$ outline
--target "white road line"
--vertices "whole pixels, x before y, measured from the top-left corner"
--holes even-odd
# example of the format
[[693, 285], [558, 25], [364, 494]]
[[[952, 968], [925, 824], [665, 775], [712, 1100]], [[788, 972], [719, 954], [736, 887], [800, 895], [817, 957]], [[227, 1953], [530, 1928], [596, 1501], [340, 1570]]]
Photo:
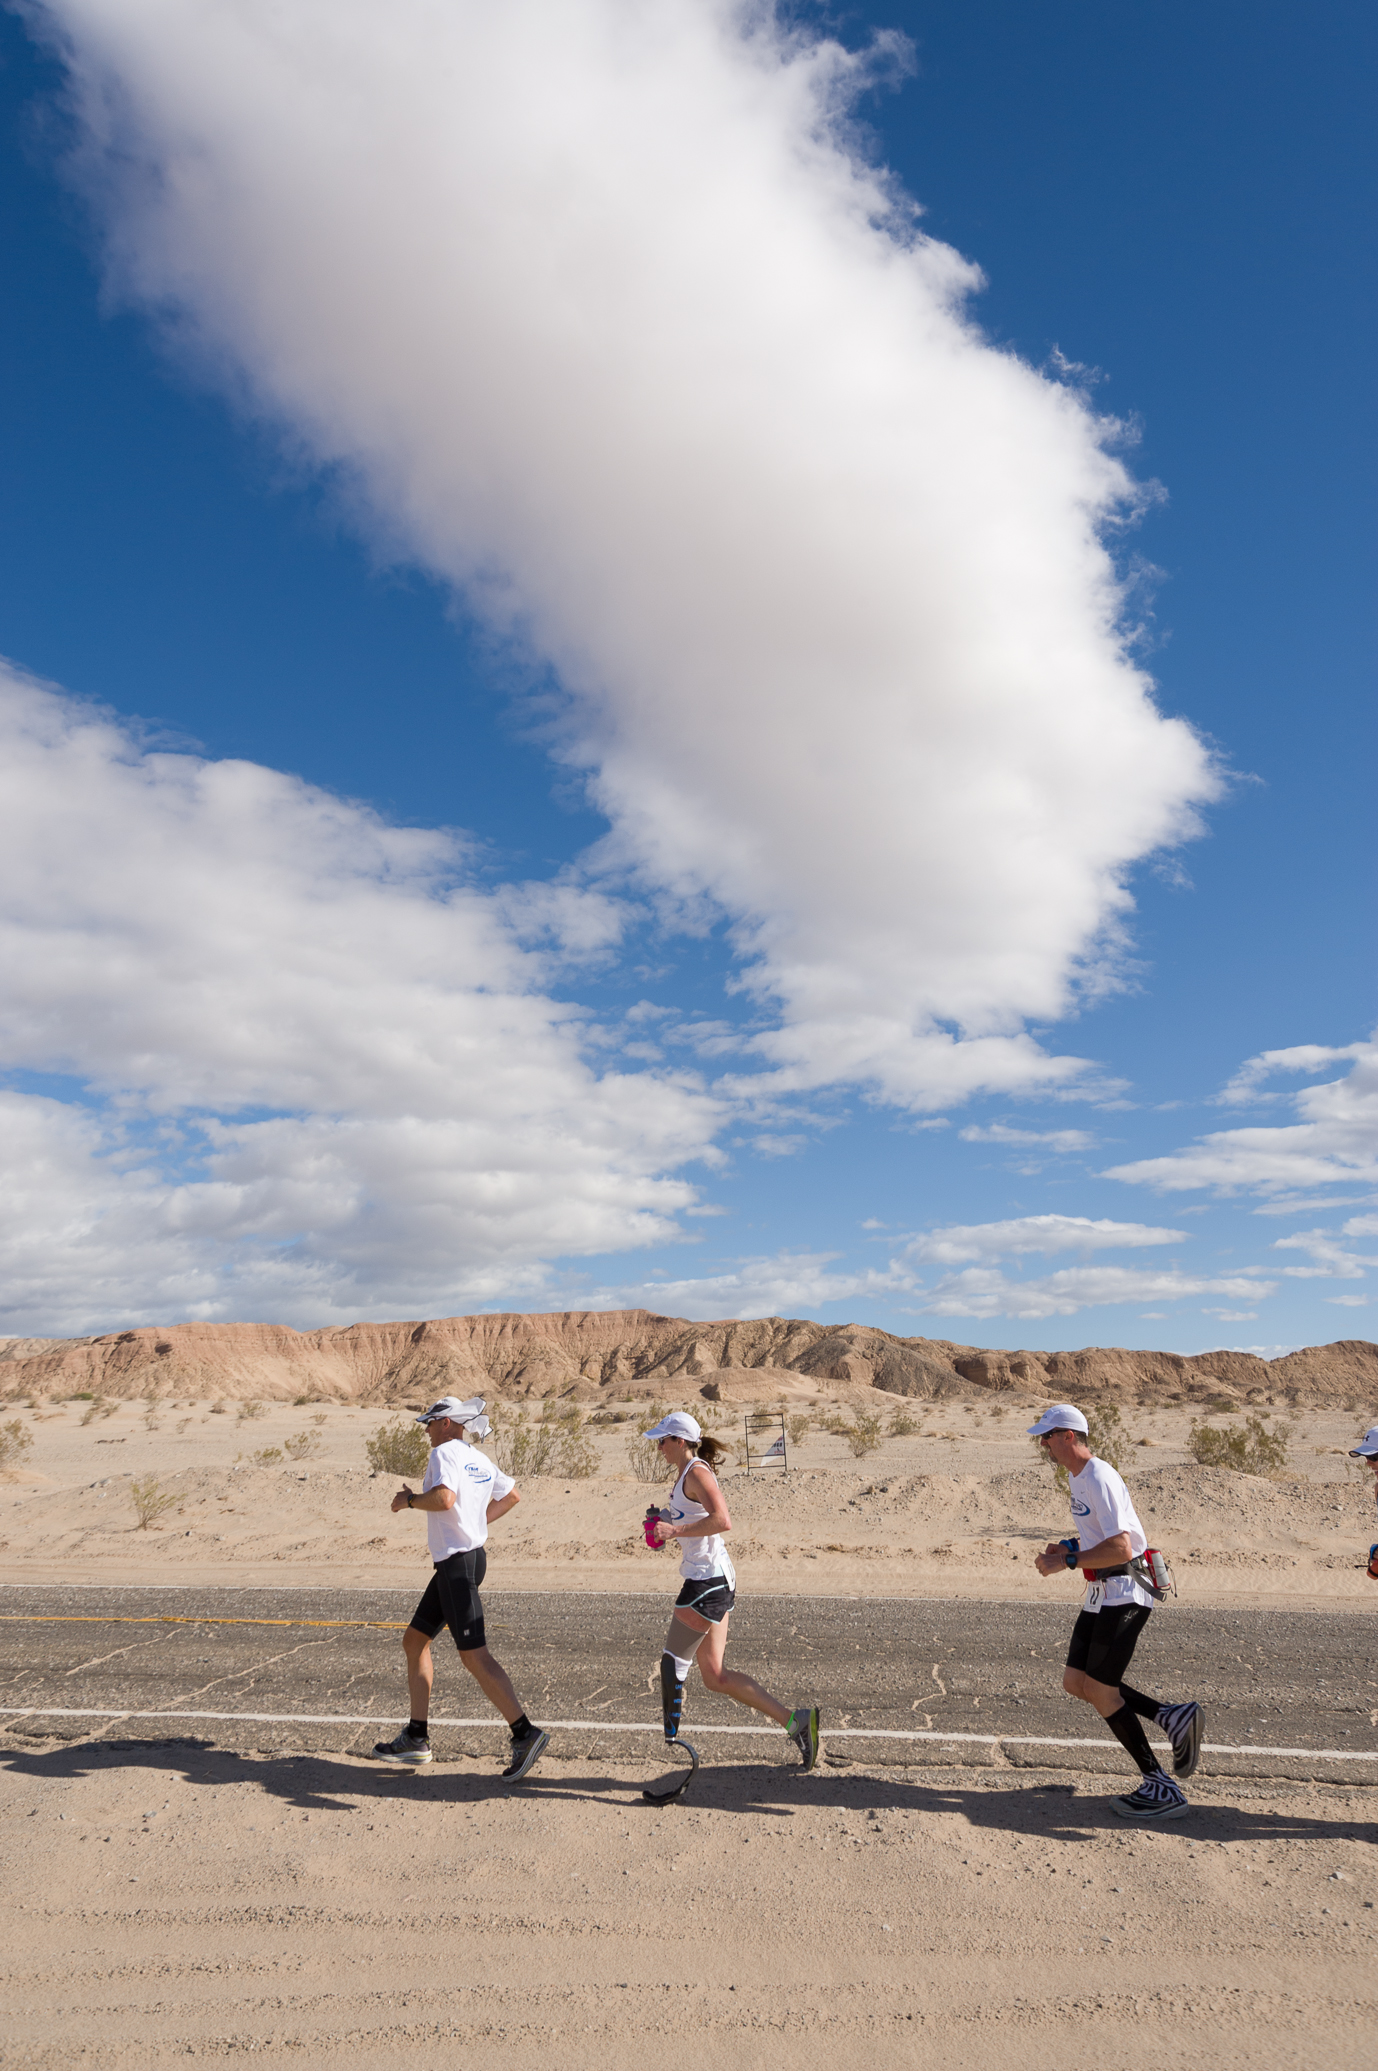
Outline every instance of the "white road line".
[[[395, 1724], [395, 1715], [376, 1716], [346, 1715], [274, 1714], [196, 1710], [120, 1710], [116, 1709], [0, 1706], [0, 1716], [147, 1720], [169, 1719], [297, 1725], [321, 1724], [365, 1726]], [[849, 1738], [992, 1746], [1038, 1746], [1111, 1751], [1108, 1741], [1008, 1734], [996, 1735], [916, 1730], [838, 1728], [824, 1732], [826, 1741]], [[1201, 1752], [1214, 1754], [1282, 1756], [1314, 1759], [1378, 1761], [1378, 1751], [1203, 1744]], [[549, 1720], [540, 1722], [550, 1730], [662, 1734], [660, 1724], [622, 1721]], [[695, 1723], [690, 1730], [697, 1736], [766, 1736], [782, 1730], [774, 1726], [730, 1726]], [[497, 1728], [497, 1719], [435, 1717], [429, 1722], [439, 1727], [466, 1729]]]

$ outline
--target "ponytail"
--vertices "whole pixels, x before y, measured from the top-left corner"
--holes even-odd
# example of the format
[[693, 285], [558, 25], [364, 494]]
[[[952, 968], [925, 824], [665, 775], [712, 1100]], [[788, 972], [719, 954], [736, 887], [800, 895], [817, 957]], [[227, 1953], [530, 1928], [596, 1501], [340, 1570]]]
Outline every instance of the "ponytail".
[[721, 1458], [730, 1453], [731, 1449], [718, 1439], [705, 1435], [698, 1443], [696, 1450], [696, 1458], [711, 1470]]

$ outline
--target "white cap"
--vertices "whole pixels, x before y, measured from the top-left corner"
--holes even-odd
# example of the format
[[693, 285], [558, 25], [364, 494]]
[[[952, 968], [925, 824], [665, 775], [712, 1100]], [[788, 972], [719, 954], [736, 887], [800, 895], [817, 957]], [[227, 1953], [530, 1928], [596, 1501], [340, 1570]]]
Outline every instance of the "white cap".
[[451, 1396], [446, 1396], [435, 1402], [414, 1420], [423, 1426], [439, 1420], [448, 1418], [465, 1428], [472, 1428], [482, 1422], [485, 1433], [490, 1427], [482, 1414], [485, 1408], [485, 1398], [471, 1398], [464, 1400]]
[[1044, 1411], [1034, 1426], [1028, 1428], [1028, 1435], [1041, 1437], [1057, 1430], [1067, 1430], [1088, 1436], [1088, 1423], [1082, 1412], [1073, 1405], [1066, 1403], [1052, 1405]]
[[682, 1411], [673, 1411], [668, 1414], [652, 1429], [642, 1435], [653, 1440], [670, 1437], [680, 1438], [697, 1444], [702, 1438], [702, 1429], [692, 1416]]
[[1378, 1455], [1378, 1425], [1373, 1425], [1365, 1434], [1358, 1447], [1351, 1449], [1349, 1457], [1372, 1458]]

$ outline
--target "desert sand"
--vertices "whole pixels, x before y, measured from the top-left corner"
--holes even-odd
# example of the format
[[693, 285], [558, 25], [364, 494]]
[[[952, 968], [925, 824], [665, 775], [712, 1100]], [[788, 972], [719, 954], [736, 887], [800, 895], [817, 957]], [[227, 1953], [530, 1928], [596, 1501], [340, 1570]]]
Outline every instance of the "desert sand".
[[[43, 1740], [35, 1720], [0, 1735], [5, 1883], [11, 1898], [4, 2062], [22, 2067], [146, 2066], [250, 2053], [305, 2066], [440, 2063], [462, 2050], [485, 2066], [619, 2066], [649, 2050], [691, 2052], [712, 2071], [753, 2071], [805, 2051], [840, 2066], [1060, 2067], [1074, 2051], [1117, 2062], [1354, 2071], [1373, 2062], [1376, 1871], [1372, 1786], [1202, 1777], [1188, 1822], [1127, 1833], [1106, 1808], [1121, 1779], [1070, 1770], [825, 1766], [811, 1778], [759, 1751], [714, 1765], [679, 1806], [650, 1808], [638, 1790], [663, 1765], [565, 1752], [514, 1794], [470, 1754], [400, 1778], [349, 1755], [228, 1753], [205, 1725], [178, 1739], [107, 1724], [84, 1738]], [[5, 1411], [34, 1441], [0, 1489], [0, 1562], [10, 1583], [422, 1584], [428, 1567], [417, 1519], [387, 1509], [395, 1477], [370, 1474], [363, 1441], [393, 1414], [373, 1402], [240, 1403], [183, 1397], [62, 1403], [40, 1394]], [[784, 1475], [725, 1473], [742, 1589], [769, 1592], [1034, 1599], [1033, 1549], [1067, 1527], [1062, 1501], [1022, 1432], [1029, 1413], [1005, 1391], [903, 1403], [863, 1384], [771, 1368], [750, 1379], [711, 1369], [659, 1394], [693, 1403], [732, 1440], [751, 1401], [784, 1399], [797, 1414], [911, 1413], [919, 1428], [860, 1459], [815, 1420]], [[1296, 1408], [1288, 1471], [1270, 1479], [1198, 1468], [1184, 1450], [1195, 1409], [1185, 1403], [1127, 1408], [1129, 1482], [1152, 1535], [1173, 1558], [1184, 1601], [1378, 1609], [1359, 1564], [1373, 1534], [1373, 1482], [1345, 1459], [1365, 1412]], [[534, 1479], [491, 1539], [491, 1587], [667, 1591], [667, 1569], [640, 1544], [639, 1518], [655, 1486], [637, 1479], [626, 1450], [647, 1398], [599, 1386], [596, 1462], [591, 1477]], [[137, 1528], [129, 1485], [151, 1474], [176, 1500], [149, 1530]]]
[[[34, 1441], [0, 1489], [0, 1562], [9, 1580], [118, 1583], [271, 1582], [394, 1582], [427, 1572], [423, 1533], [387, 1506], [397, 1478], [370, 1474], [364, 1441], [397, 1415], [351, 1404], [244, 1405], [108, 1403], [99, 1412], [79, 1401], [12, 1413]], [[912, 1406], [879, 1399], [887, 1424], [901, 1407], [918, 1428], [859, 1459], [817, 1420], [870, 1409], [874, 1390], [840, 1390], [787, 1374], [789, 1403], [816, 1421], [791, 1456], [791, 1471], [746, 1474], [730, 1462], [722, 1475], [734, 1521], [733, 1550], [744, 1590], [1019, 1597], [1041, 1587], [1029, 1568], [1033, 1552], [1068, 1529], [1065, 1505], [1023, 1431], [1029, 1415], [997, 1398]], [[1127, 1474], [1150, 1535], [1169, 1554], [1184, 1601], [1369, 1603], [1373, 1587], [1361, 1569], [1375, 1521], [1373, 1477], [1346, 1457], [1365, 1418], [1333, 1409], [1294, 1412], [1289, 1470], [1273, 1479], [1196, 1466], [1184, 1449], [1193, 1411], [1176, 1407], [1125, 1413]], [[662, 1564], [646, 1554], [639, 1523], [654, 1488], [634, 1475], [626, 1440], [644, 1419], [644, 1402], [607, 1409], [627, 1422], [588, 1427], [599, 1471], [588, 1479], [540, 1478], [524, 1485], [521, 1504], [490, 1540], [490, 1587], [665, 1589]], [[130, 1483], [151, 1474], [176, 1501], [149, 1530], [136, 1527]], [[681, 1395], [716, 1422], [717, 1434], [741, 1448], [741, 1412]]]

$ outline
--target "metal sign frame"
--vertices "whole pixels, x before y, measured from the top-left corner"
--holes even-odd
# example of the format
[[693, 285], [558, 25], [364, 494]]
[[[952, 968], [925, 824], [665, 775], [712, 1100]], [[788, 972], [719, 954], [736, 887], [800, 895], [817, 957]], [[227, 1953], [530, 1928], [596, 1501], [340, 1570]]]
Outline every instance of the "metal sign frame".
[[[788, 1472], [788, 1441], [785, 1412], [755, 1411], [744, 1415], [744, 1461], [748, 1474], [776, 1469]], [[758, 1441], [769, 1433], [768, 1442], [763, 1447]], [[753, 1434], [758, 1442], [753, 1448]]]

